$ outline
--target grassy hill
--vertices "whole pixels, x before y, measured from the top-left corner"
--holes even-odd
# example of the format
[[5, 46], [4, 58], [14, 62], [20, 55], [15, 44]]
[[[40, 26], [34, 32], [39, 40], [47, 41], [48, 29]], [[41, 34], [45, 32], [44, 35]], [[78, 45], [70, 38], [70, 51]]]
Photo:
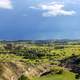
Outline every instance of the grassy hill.
[[70, 41], [66, 42], [62, 41], [58, 42], [51, 42], [53, 41], [46, 43], [48, 42], [44, 43], [45, 41], [43, 42], [36, 42], [38, 43], [30, 42], [4, 42], [6, 43], [1, 42], [0, 45], [0, 80], [79, 80], [80, 78], [80, 47], [79, 43], [75, 41], [75, 43]]

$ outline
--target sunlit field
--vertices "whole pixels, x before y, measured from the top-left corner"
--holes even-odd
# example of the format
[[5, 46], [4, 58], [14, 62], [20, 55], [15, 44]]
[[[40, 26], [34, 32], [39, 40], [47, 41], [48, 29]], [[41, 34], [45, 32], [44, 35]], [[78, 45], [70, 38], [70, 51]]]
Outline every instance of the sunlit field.
[[35, 44], [31, 43], [24, 43], [26, 42], [22, 43], [23, 42], [19, 43], [11, 42], [6, 43], [8, 42], [4, 43], [0, 43], [1, 44], [0, 47], [0, 72], [1, 76], [0, 74], [0, 79], [4, 78], [4, 80], [6, 80], [10, 78], [14, 78], [13, 77], [18, 80], [79, 80], [80, 78], [80, 46], [77, 42], [77, 44], [68, 43], [68, 44], [57, 43], [59, 44], [52, 43], [50, 42], [45, 44], [43, 43], [38, 44], [34, 43]]

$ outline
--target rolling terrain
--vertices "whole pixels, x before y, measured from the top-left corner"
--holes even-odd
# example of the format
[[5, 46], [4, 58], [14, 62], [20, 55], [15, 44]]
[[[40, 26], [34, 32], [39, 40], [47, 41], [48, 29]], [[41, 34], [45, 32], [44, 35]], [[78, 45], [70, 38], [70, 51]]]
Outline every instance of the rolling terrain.
[[28, 40], [30, 41], [1, 41], [0, 44], [0, 80], [79, 80], [80, 78], [80, 41], [78, 40], [50, 40], [40, 41], [42, 40], [36, 41], [32, 41]]

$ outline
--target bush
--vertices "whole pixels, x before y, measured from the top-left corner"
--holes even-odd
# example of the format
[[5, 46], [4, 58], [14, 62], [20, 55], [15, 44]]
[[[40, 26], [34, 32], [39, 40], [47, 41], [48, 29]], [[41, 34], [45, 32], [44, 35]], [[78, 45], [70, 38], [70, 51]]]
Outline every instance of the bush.
[[28, 78], [23, 75], [17, 80], [30, 80]]

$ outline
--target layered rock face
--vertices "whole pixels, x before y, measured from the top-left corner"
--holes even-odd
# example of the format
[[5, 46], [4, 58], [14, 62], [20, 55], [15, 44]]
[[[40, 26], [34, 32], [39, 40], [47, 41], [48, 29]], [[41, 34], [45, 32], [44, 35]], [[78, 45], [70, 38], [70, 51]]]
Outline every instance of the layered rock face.
[[30, 79], [35, 76], [38, 76], [39, 77], [45, 73], [50, 72], [50, 70], [49, 65], [40, 65], [36, 66], [32, 67], [34, 66], [29, 66], [23, 62], [4, 62], [0, 63], [0, 80], [17, 80], [23, 75], [24, 75]]
[[25, 69], [24, 70], [25, 65], [23, 63], [17, 62], [3, 62], [1, 63], [0, 64], [0, 80], [18, 80], [19, 77], [24, 73]]

